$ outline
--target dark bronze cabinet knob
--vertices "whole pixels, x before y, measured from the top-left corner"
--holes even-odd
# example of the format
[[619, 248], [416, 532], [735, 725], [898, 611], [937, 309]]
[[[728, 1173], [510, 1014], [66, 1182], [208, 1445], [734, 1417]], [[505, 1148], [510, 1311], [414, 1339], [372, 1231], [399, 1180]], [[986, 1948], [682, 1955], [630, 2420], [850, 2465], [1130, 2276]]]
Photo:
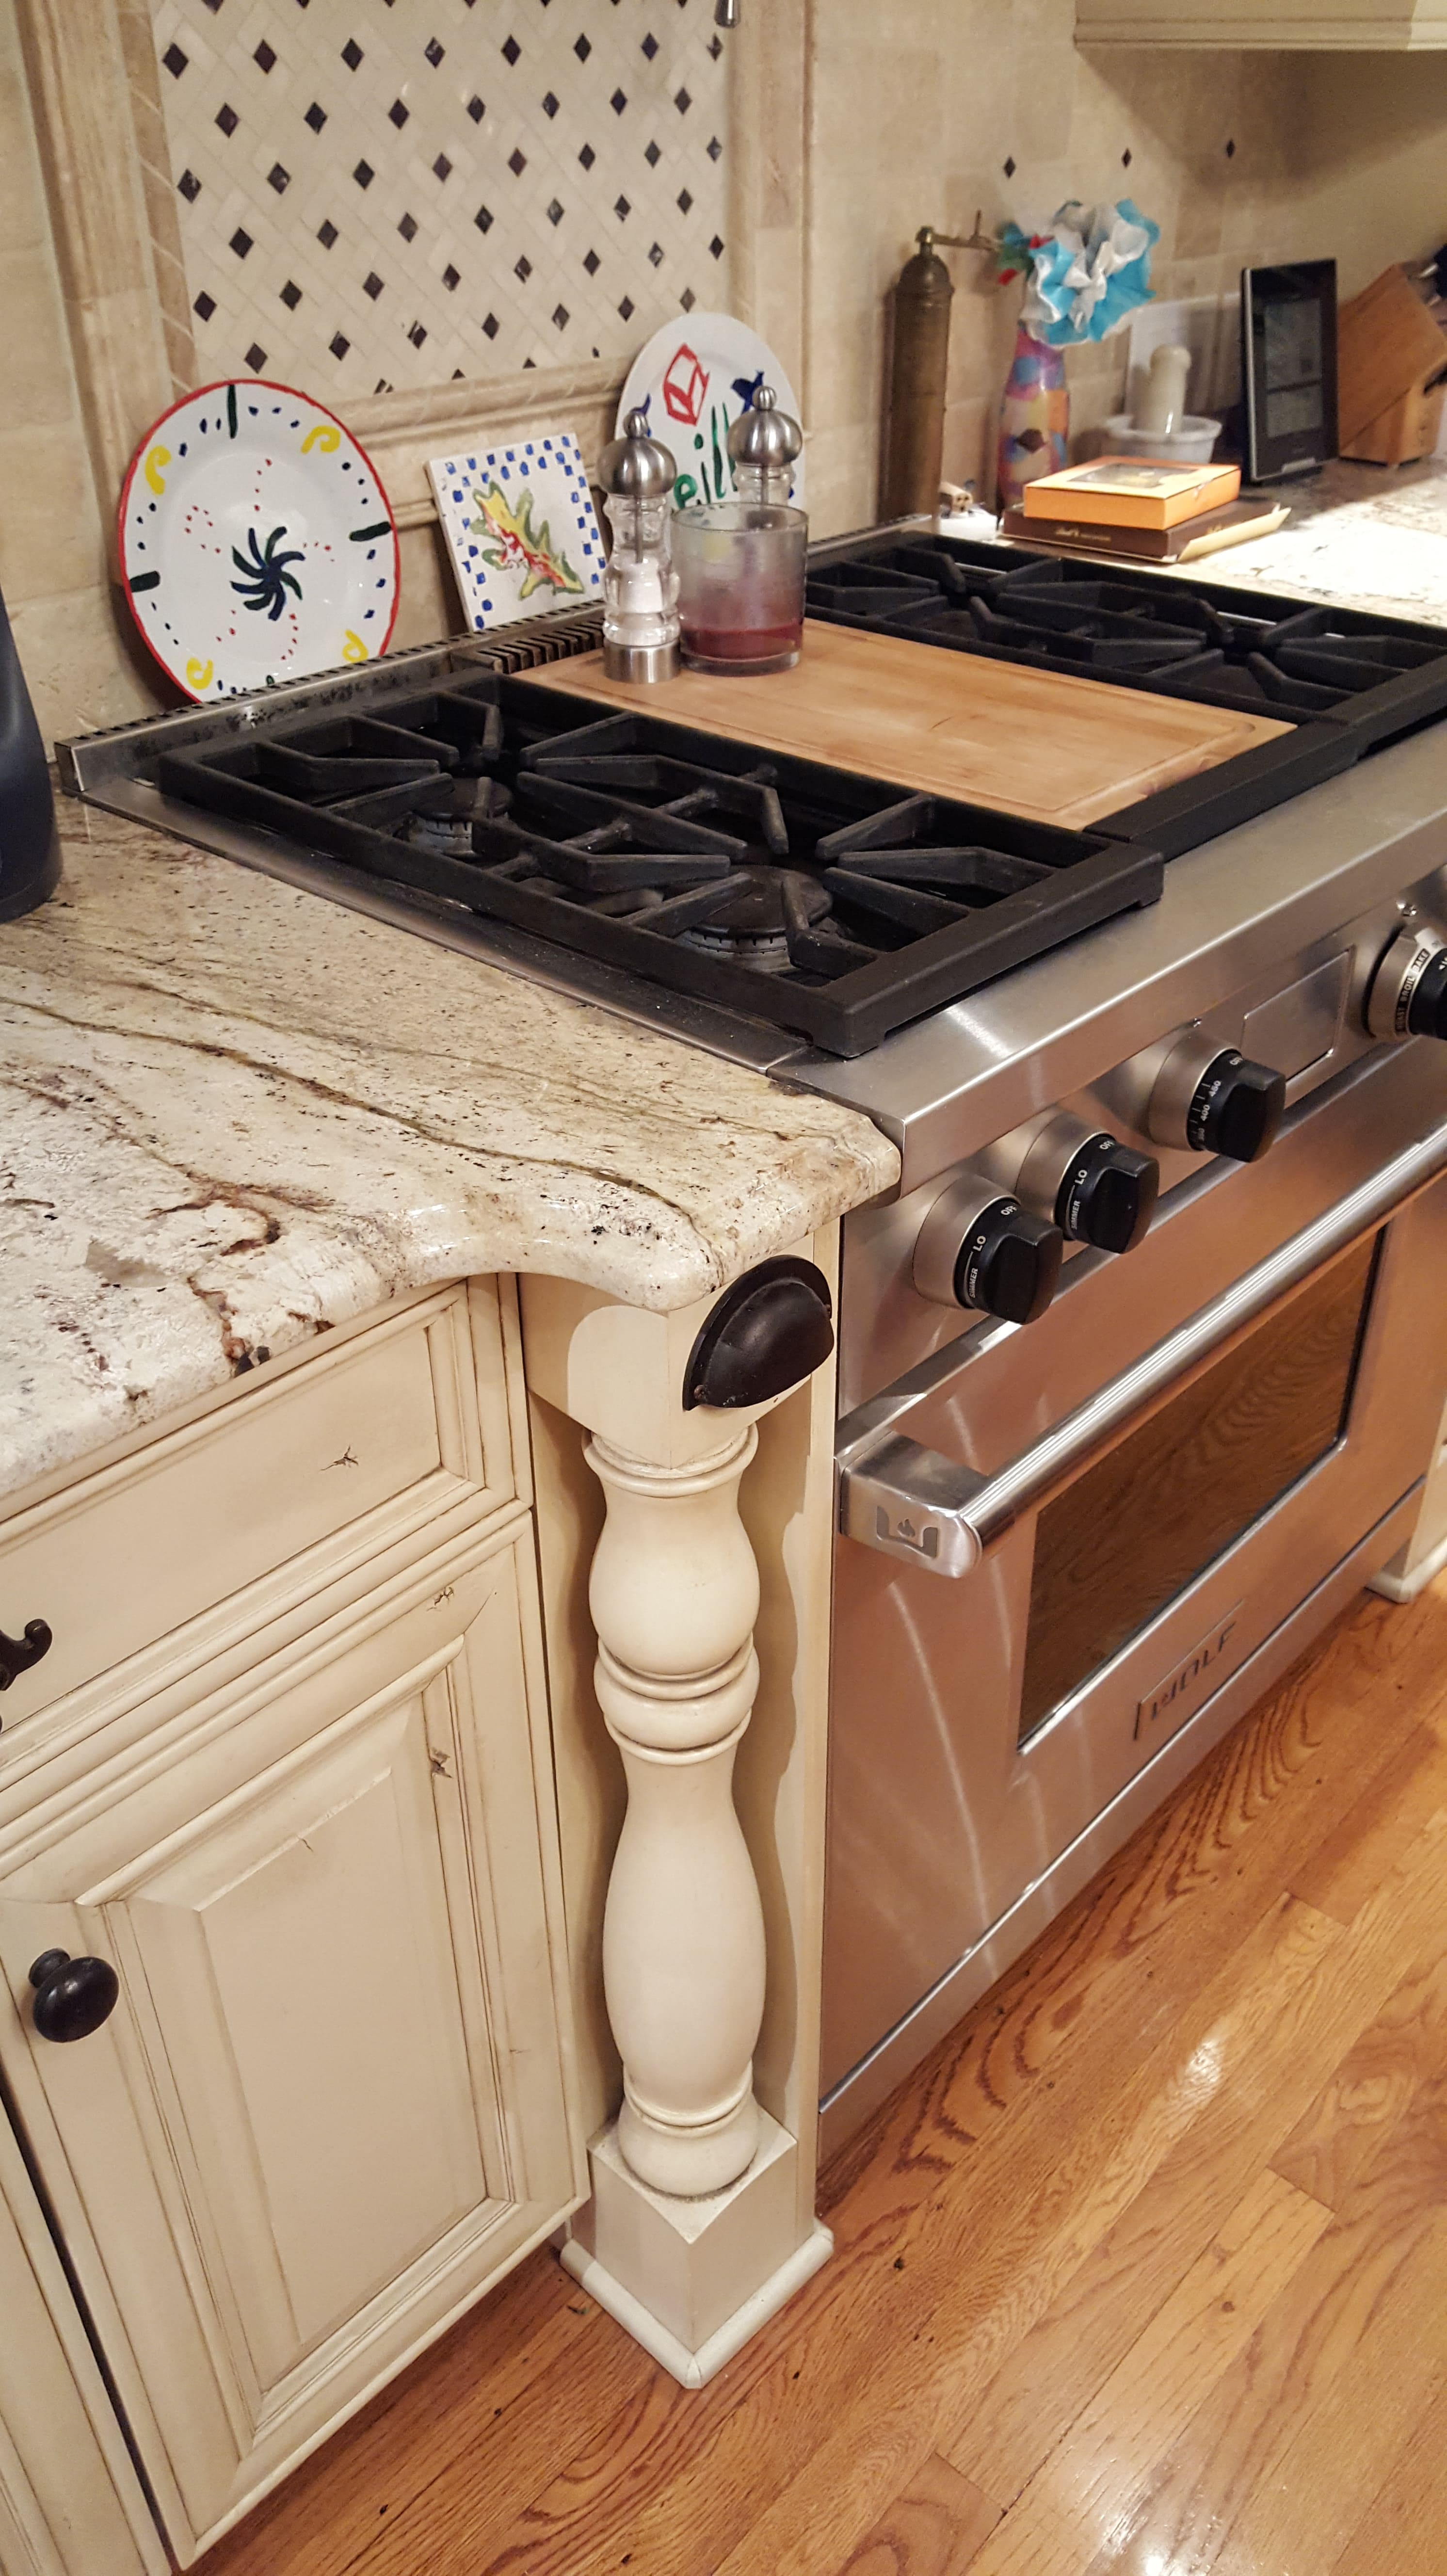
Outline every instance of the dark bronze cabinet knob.
[[52, 1631], [43, 1619], [33, 1619], [26, 1624], [22, 1639], [13, 1639], [0, 1629], [0, 1691], [5, 1691], [18, 1676], [43, 1658], [53, 1642]]
[[42, 1954], [30, 1967], [29, 1978], [35, 1994], [31, 2015], [39, 2035], [53, 2042], [70, 2042], [87, 2037], [108, 2018], [118, 1999], [119, 1981], [112, 1965], [96, 1957], [74, 1958], [58, 1948]]

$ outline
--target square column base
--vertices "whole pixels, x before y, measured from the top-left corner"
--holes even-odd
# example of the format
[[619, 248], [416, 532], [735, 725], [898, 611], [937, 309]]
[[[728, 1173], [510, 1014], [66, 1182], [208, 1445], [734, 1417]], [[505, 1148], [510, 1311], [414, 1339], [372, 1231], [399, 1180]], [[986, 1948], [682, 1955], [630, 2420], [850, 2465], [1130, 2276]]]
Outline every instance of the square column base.
[[690, 2200], [663, 2195], [635, 2178], [623, 2159], [612, 2122], [589, 2145], [593, 2200], [575, 2215], [560, 2260], [586, 2291], [685, 2387], [701, 2388], [825, 2261], [833, 2249], [832, 2235], [816, 2221], [800, 2243], [796, 2195], [796, 2142], [762, 2112], [760, 2146], [749, 2169], [727, 2191]]

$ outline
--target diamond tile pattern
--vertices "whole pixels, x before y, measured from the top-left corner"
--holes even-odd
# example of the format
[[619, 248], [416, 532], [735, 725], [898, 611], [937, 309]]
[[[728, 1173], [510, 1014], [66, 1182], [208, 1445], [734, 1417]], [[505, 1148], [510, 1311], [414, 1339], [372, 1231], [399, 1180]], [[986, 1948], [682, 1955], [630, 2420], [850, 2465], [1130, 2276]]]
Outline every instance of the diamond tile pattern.
[[699, 302], [727, 308], [727, 58], [714, 44], [711, 0], [316, 0], [152, 0], [152, 18], [201, 380], [249, 369], [298, 384], [323, 400], [608, 357], [624, 367], [652, 330]]

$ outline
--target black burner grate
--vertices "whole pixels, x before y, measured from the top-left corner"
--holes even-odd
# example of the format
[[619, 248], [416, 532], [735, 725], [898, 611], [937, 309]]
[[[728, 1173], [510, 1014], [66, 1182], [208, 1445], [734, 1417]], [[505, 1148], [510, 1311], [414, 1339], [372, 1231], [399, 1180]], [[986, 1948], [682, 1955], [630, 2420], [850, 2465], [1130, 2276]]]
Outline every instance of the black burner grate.
[[388, 699], [386, 715], [290, 716], [159, 758], [155, 781], [170, 798], [269, 830], [299, 849], [536, 934], [560, 946], [793, 1032], [846, 1057], [1129, 906], [1157, 899], [1163, 866], [1154, 848], [1111, 831], [1062, 831], [627, 713], [582, 723], [577, 699], [499, 674], [453, 675], [443, 684]]

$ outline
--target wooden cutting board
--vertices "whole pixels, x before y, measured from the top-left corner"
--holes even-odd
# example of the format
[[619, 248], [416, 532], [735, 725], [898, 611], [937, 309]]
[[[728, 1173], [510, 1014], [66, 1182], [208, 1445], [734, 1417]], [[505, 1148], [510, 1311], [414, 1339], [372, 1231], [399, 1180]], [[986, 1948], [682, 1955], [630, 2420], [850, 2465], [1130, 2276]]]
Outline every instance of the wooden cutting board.
[[810, 620], [800, 662], [791, 672], [738, 680], [688, 670], [664, 686], [627, 685], [605, 679], [601, 653], [555, 663], [526, 676], [540, 685], [715, 733], [1064, 827], [1081, 827], [1145, 795], [1291, 730], [1279, 722]]

